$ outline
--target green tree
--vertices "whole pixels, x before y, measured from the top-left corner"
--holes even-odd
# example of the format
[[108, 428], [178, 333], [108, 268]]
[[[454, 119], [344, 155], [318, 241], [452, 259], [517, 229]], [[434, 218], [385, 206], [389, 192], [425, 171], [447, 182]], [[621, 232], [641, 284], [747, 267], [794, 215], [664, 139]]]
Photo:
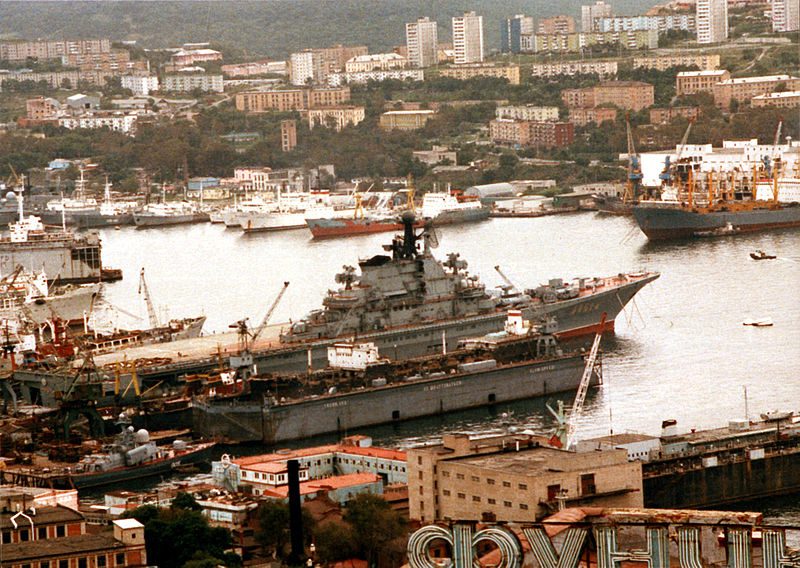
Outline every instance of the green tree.
[[403, 541], [406, 534], [405, 522], [399, 514], [391, 509], [389, 503], [381, 497], [368, 493], [363, 493], [348, 502], [344, 520], [351, 526], [355, 542], [361, 555], [366, 559], [370, 567], [376, 566], [379, 559], [399, 560], [403, 553]]
[[[287, 547], [290, 541], [290, 516], [288, 503], [283, 501], [266, 501], [260, 507], [258, 513], [259, 528], [254, 535], [256, 540], [264, 549], [268, 553], [277, 558], [284, 559], [287, 552]], [[304, 540], [307, 546], [313, 541], [315, 521], [306, 508], [302, 508], [302, 520]]]

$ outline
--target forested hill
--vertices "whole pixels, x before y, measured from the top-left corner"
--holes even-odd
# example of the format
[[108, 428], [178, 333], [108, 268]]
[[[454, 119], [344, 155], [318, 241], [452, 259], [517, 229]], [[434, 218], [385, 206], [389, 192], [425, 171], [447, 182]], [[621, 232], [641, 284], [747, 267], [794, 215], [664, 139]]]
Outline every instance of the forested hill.
[[[484, 16], [484, 31], [487, 51], [498, 49], [500, 44], [500, 22], [516, 13], [544, 17], [563, 13], [575, 17], [579, 26], [580, 5], [593, 0], [271, 0], [246, 1], [224, 1], [0, 1], [0, 39], [64, 39], [90, 37], [108, 37], [114, 40], [137, 40], [143, 47], [167, 47], [189, 42], [210, 41], [219, 45], [235, 48], [254, 56], [286, 57], [288, 53], [308, 47], [323, 47], [340, 43], [347, 45], [367, 45], [371, 52], [385, 51], [405, 42], [405, 23], [425, 15], [438, 22], [440, 41], [450, 41], [450, 18], [468, 9]], [[609, 0], [617, 14], [641, 13], [657, 2], [653, 0]]]

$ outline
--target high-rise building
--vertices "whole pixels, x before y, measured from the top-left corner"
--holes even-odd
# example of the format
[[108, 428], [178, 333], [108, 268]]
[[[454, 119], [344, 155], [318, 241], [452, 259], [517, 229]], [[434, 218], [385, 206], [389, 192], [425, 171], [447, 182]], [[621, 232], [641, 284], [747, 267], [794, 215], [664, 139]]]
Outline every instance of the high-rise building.
[[437, 44], [438, 40], [437, 29], [437, 23], [424, 16], [415, 22], [406, 24], [406, 36], [407, 56], [409, 63], [418, 67], [422, 68], [431, 66], [437, 64]]
[[516, 15], [512, 18], [507, 19], [501, 23], [501, 51], [504, 53], [519, 53], [521, 50], [521, 35], [529, 35], [534, 33], [534, 21], [533, 17], [521, 15]]
[[281, 123], [281, 136], [282, 152], [291, 152], [297, 145], [297, 135], [296, 120], [283, 120]]
[[696, 16], [697, 42], [701, 44], [724, 42], [728, 37], [727, 0], [697, 0], [696, 5]]
[[589, 32], [594, 31], [593, 23], [595, 18], [606, 17], [612, 17], [612, 9], [610, 5], [601, 0], [598, 0], [593, 4], [581, 6], [581, 16], [582, 32]]
[[800, 0], [771, 0], [772, 24], [772, 28], [773, 32], [784, 32], [797, 31], [800, 27]]
[[484, 58], [483, 23], [482, 16], [475, 15], [475, 12], [467, 12], [462, 16], [452, 18], [452, 29], [454, 56], [454, 63], [457, 64], [483, 62]]
[[575, 23], [572, 17], [563, 15], [560, 15], [548, 18], [540, 18], [538, 21], [537, 34], [568, 34], [575, 33]]
[[322, 64], [321, 57], [312, 50], [305, 50], [290, 55], [290, 60], [289, 73], [291, 84], [300, 86], [319, 83], [324, 79], [322, 71]]

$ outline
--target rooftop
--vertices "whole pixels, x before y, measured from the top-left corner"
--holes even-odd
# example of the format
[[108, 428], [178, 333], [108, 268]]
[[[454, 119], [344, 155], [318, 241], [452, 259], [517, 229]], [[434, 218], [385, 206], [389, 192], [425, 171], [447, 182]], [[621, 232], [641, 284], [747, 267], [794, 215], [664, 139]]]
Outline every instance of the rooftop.
[[[83, 516], [79, 512], [64, 506], [59, 505], [57, 506], [47, 506], [28, 509], [25, 513], [33, 519], [35, 525], [43, 525], [56, 523], [73, 522], [80, 522], [84, 520]], [[5, 529], [14, 528], [10, 520], [17, 512], [13, 511], [0, 513], [0, 528]], [[21, 521], [17, 521], [18, 525], [22, 523], [29, 523], [24, 519]]]
[[786, 91], [782, 92], [767, 93], [753, 97], [755, 99], [763, 100], [774, 99], [788, 98], [795, 97], [800, 97], [800, 91]]
[[607, 436], [599, 437], [583, 440], [585, 442], [595, 442], [615, 444], [626, 444], [659, 439], [658, 437], [648, 435], [639, 433], [622, 433]]
[[687, 77], [710, 76], [720, 76], [728, 72], [727, 70], [704, 70], [702, 71], [685, 71], [677, 73], [677, 77]]
[[720, 82], [720, 84], [727, 85], [738, 84], [757, 83], [764, 82], [785, 81], [797, 79], [787, 74], [782, 74], [780, 75], [761, 76], [737, 78], [730, 79]]
[[130, 529], [143, 528], [144, 526], [142, 523], [135, 519], [131, 518], [122, 519], [114, 520], [112, 523], [121, 529], [125, 530]]
[[[300, 483], [300, 495], [307, 495], [323, 491], [329, 491], [373, 483], [378, 483], [382, 481], [378, 475], [366, 472], [360, 472], [351, 474], [344, 475], [308, 481]], [[284, 485], [263, 491], [263, 495], [270, 496], [283, 499], [288, 497], [288, 486]]]
[[86, 534], [62, 538], [38, 540], [7, 544], [3, 544], [3, 563], [17, 564], [27, 560], [61, 556], [70, 556], [113, 549], [123, 549], [125, 545], [108, 534]]
[[[331, 444], [322, 446], [283, 451], [276, 453], [245, 457], [233, 460], [238, 466], [263, 471], [271, 470], [257, 468], [257, 464], [276, 463], [284, 463], [288, 460], [293, 459], [308, 458], [325, 454], [338, 453], [406, 462], [406, 453], [399, 450], [390, 449], [370, 446], [366, 447], [341, 444]], [[281, 470], [285, 469], [285, 465]]]

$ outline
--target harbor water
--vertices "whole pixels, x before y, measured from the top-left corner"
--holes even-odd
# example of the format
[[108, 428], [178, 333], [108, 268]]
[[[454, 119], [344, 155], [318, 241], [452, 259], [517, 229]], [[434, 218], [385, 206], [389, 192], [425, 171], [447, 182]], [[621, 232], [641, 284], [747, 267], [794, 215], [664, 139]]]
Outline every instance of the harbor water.
[[[456, 251], [490, 288], [504, 283], [493, 267], [497, 264], [518, 287], [532, 287], [556, 277], [604, 276], [637, 269], [661, 271], [661, 278], [644, 288], [617, 318], [615, 337], [603, 343], [604, 386], [590, 394], [577, 434], [582, 437], [632, 431], [658, 435], [663, 419], [676, 418], [680, 430], [721, 426], [729, 421], [777, 409], [800, 410], [800, 376], [796, 370], [800, 347], [800, 233], [798, 229], [650, 244], [631, 219], [588, 212], [536, 218], [498, 218], [470, 225], [444, 227], [438, 230], [440, 245], [433, 253], [441, 259]], [[357, 259], [383, 253], [382, 245], [391, 242], [391, 232], [317, 242], [304, 230], [249, 235], [209, 223], [144, 230], [129, 228], [101, 231], [104, 265], [123, 269], [124, 280], [104, 286], [106, 301], [145, 318], [144, 302], [138, 292], [138, 273], [144, 266], [151, 296], [162, 318], [207, 315], [206, 333], [229, 331], [229, 324], [248, 316], [253, 326], [260, 321], [285, 281], [291, 282], [270, 323], [296, 320], [320, 305], [326, 289], [338, 287], [333, 277], [345, 265], [357, 266]], [[442, 431], [457, 430], [479, 433], [514, 427], [545, 431], [554, 424], [542, 401], [525, 401], [500, 408], [473, 411], [374, 430], [375, 443], [406, 444], [439, 436]], [[771, 318], [774, 326], [758, 328], [741, 325], [746, 318]], [[779, 257], [774, 260], [753, 261], [748, 254], [757, 248]], [[146, 326], [146, 321], [127, 320], [127, 325]]]

